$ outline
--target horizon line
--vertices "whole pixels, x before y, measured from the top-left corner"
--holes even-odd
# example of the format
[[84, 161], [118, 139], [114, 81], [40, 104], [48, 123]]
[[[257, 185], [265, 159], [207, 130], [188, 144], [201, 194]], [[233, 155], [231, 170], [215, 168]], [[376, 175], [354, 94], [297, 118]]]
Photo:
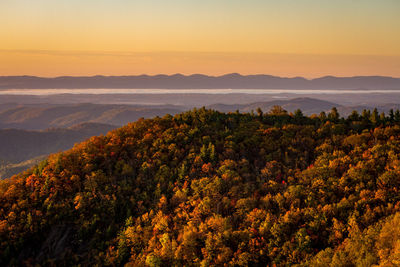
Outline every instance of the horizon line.
[[278, 78], [289, 79], [302, 79], [310, 81], [325, 78], [365, 78], [370, 77], [383, 78], [387, 78], [400, 79], [400, 77], [381, 75], [364, 75], [344, 76], [328, 75], [320, 76], [313, 78], [307, 78], [303, 76], [282, 76], [274, 75], [263, 73], [247, 74], [243, 74], [236, 72], [232, 72], [219, 75], [211, 75], [200, 73], [185, 74], [178, 72], [179, 73], [167, 74], [163, 73], [155, 74], [146, 74], [144, 73], [140, 74], [118, 75], [107, 75], [103, 74], [89, 75], [81, 75], [83, 76], [75, 75], [67, 75], [47, 76], [25, 75], [26, 74], [16, 75], [0, 75], [0, 78], [5, 78], [14, 77], [12, 78], [20, 77], [41, 78], [46, 79], [69, 78], [86, 78], [103, 77], [107, 78], [124, 77], [142, 77], [140, 76], [149, 77], [165, 76], [167, 77], [180, 76], [184, 77], [201, 76], [213, 78], [219, 78], [227, 76], [232, 76], [234, 75], [242, 77], [257, 76], [266, 76]]

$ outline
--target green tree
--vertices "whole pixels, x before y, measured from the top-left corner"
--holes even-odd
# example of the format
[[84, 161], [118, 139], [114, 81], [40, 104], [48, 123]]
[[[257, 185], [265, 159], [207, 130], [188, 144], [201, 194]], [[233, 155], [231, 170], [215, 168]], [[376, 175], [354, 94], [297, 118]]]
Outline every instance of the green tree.
[[338, 111], [336, 107], [333, 107], [328, 115], [328, 119], [333, 122], [338, 122], [340, 117]]

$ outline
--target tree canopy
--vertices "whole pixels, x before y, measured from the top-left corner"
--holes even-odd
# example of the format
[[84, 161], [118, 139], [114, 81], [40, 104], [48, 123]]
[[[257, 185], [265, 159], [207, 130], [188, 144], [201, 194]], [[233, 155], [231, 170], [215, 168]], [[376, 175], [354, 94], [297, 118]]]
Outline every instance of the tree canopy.
[[386, 116], [376, 116], [375, 112], [352, 113], [348, 118], [341, 118], [336, 110], [316, 116], [306, 117], [300, 110], [292, 115], [276, 107], [271, 113], [244, 114], [238, 113], [226, 114], [202, 108], [172, 116], [136, 121], [103, 136], [93, 137], [67, 151], [52, 155], [35, 167], [21, 174], [0, 182], [0, 264], [5, 265], [73, 265], [184, 266], [264, 266], [268, 265], [331, 266], [397, 266], [400, 260], [400, 194], [400, 120], [393, 112]]

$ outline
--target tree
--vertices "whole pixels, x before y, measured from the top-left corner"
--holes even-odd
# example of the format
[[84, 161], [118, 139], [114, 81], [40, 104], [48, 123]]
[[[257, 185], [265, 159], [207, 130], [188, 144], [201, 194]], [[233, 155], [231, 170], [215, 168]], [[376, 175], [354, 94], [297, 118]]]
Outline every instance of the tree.
[[262, 118], [263, 114], [263, 112], [261, 108], [259, 106], [256, 110], [257, 113], [260, 118]]
[[340, 117], [336, 107], [333, 107], [328, 115], [328, 119], [333, 122], [338, 122], [338, 121]]
[[357, 111], [355, 110], [353, 110], [351, 114], [348, 116], [348, 120], [351, 121], [357, 121], [361, 118], [360, 117]]
[[281, 107], [282, 106], [276, 105], [274, 106], [273, 106], [269, 112], [270, 115], [286, 115], [287, 113], [288, 112]]
[[398, 109], [395, 111], [394, 118], [395, 122], [400, 122], [400, 111]]
[[304, 116], [301, 110], [300, 109], [296, 109], [298, 110], [295, 110], [294, 117], [296, 123], [302, 123], [302, 122], [304, 118]]
[[319, 119], [323, 122], [325, 122], [327, 118], [326, 114], [323, 110], [319, 115]]
[[391, 123], [393, 123], [395, 118], [394, 111], [393, 109], [390, 109], [389, 114], [389, 119]]
[[370, 119], [371, 123], [375, 126], [379, 124], [380, 120], [379, 119], [379, 114], [377, 108], [374, 108], [374, 109], [371, 115]]

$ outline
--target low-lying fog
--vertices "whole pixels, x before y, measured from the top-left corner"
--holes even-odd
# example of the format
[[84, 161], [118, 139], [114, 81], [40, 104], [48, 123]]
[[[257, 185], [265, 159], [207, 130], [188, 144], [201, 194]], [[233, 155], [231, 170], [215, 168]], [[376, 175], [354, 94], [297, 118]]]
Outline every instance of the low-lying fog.
[[209, 89], [18, 89], [12, 90], [8, 89], [6, 90], [0, 90], [0, 104], [8, 103], [29, 104], [38, 104], [42, 103], [55, 104], [87, 103], [106, 104], [149, 105], [177, 105], [189, 108], [205, 106], [215, 104], [249, 104], [249, 103], [270, 101], [279, 99], [286, 100], [301, 97], [306, 97], [329, 101], [342, 105], [368, 105], [395, 104], [400, 103], [400, 90], [320, 90], [266, 89], [217, 89], [213, 90]]

